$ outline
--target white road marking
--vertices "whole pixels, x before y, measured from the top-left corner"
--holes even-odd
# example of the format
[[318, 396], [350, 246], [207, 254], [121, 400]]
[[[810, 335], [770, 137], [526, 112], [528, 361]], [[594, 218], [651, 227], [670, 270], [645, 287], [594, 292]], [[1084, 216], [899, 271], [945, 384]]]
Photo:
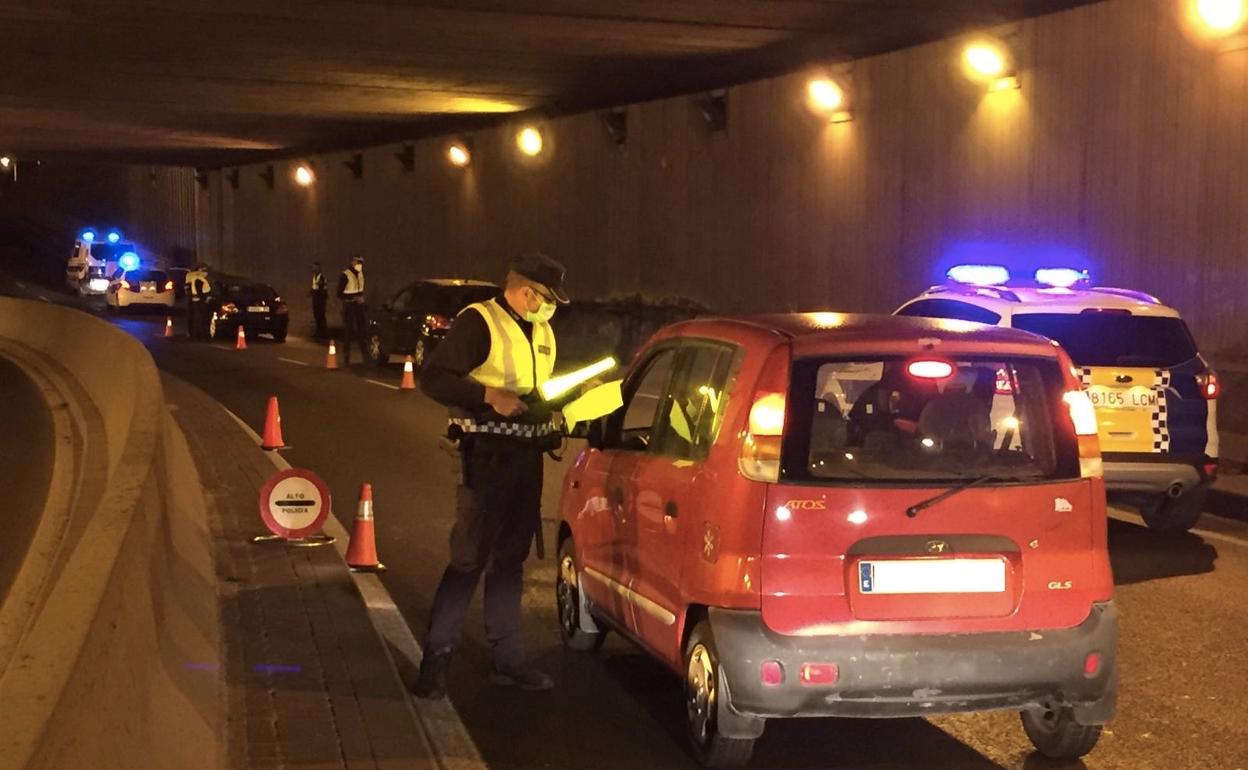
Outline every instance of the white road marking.
[[278, 357], [278, 360], [302, 366], [311, 366], [307, 363], [302, 361], [283, 357]]
[[[1190, 532], [1203, 538], [1248, 547], [1248, 540], [1223, 533], [1200, 529], [1192, 529]], [[1136, 514], [1118, 509], [1110, 509], [1110, 516], [1118, 520], [1146, 527], [1147, 525], [1142, 517]]]
[[391, 384], [375, 380], [365, 378], [365, 381], [373, 384], [394, 390], [401, 390], [398, 386]]
[[[416, 721], [433, 751], [434, 759], [442, 770], [489, 770], [453, 703], [449, 699], [427, 700], [408, 696], [407, 701]], [[401, 653], [412, 667], [417, 669], [424, 653], [402, 614], [377, 575], [351, 572], [351, 576], [365, 603], [376, 632], [388, 643], [385, 647], [388, 657], [393, 655], [392, 649]], [[326, 533], [335, 538], [334, 548], [345, 562], [350, 537], [335, 515], [329, 515], [324, 526]], [[222, 408], [259, 447], [263, 439], [243, 420], [222, 404]], [[279, 471], [292, 468], [287, 460], [275, 452], [264, 452]], [[396, 677], [399, 670], [395, 664]]]

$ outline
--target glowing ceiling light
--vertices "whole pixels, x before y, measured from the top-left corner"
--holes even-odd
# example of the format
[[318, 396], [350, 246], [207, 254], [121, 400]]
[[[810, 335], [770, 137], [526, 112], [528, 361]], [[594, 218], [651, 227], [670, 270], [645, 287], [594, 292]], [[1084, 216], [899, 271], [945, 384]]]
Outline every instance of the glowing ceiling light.
[[516, 136], [516, 143], [521, 152], [528, 156], [532, 157], [536, 156], [542, 152], [544, 143], [542, 133], [535, 127], [529, 126], [522, 129]]
[[996, 78], [1004, 74], [1006, 69], [1006, 57], [999, 47], [986, 43], [976, 43], [967, 47], [964, 52], [964, 60], [973, 73], [984, 78]]
[[450, 145], [447, 151], [447, 156], [449, 161], [453, 166], [461, 168], [468, 166], [471, 161], [471, 156], [467, 147], [461, 143], [457, 142]]
[[301, 164], [294, 170], [294, 179], [297, 184], [303, 187], [309, 187], [315, 182], [315, 176], [313, 172], [307, 165]]
[[1233, 31], [1244, 23], [1245, 17], [1243, 0], [1196, 0], [1195, 5], [1196, 15], [1205, 26], [1215, 33], [1225, 33]]

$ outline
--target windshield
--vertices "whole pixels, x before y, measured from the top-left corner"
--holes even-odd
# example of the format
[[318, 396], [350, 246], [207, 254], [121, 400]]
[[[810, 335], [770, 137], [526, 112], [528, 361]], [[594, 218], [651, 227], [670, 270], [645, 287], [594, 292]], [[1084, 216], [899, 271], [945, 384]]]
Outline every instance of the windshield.
[[227, 284], [224, 288], [224, 295], [230, 299], [243, 304], [273, 304], [277, 295], [275, 290], [270, 286], [262, 284]]
[[1060, 343], [1075, 363], [1081, 366], [1134, 366], [1158, 368], [1168, 368], [1187, 362], [1197, 356], [1196, 345], [1184, 322], [1180, 318], [1130, 315], [1126, 313], [1102, 312], [1085, 312], [1078, 314], [1016, 314], [1012, 320], [1013, 327], [1045, 336]]
[[1022, 358], [943, 361], [950, 374], [942, 379], [922, 379], [911, 374], [907, 359], [874, 359], [799, 362], [794, 371], [792, 399], [783, 460], [786, 478], [821, 480], [880, 480], [953, 482], [989, 475], [1005, 482], [1078, 475], [1077, 448], [1061, 405], [1062, 380], [1055, 360]]
[[156, 282], [162, 284], [169, 280], [164, 272], [155, 270], [137, 270], [135, 271], [126, 271], [124, 275], [125, 280], [132, 282]]

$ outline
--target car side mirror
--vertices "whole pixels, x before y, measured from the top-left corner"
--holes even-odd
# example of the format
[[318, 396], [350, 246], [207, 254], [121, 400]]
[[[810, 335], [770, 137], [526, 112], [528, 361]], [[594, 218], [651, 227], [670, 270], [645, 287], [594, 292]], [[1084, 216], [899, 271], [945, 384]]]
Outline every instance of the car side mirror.
[[600, 450], [606, 448], [605, 427], [605, 419], [597, 419], [576, 427], [578, 428], [573, 432], [583, 431], [589, 447]]

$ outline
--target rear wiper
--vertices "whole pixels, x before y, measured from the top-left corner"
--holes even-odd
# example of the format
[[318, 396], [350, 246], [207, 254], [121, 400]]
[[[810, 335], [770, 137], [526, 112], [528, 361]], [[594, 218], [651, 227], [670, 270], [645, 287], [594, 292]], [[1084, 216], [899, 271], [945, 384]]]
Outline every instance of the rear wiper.
[[1002, 481], [1000, 477], [993, 475], [984, 475], [958, 484], [935, 496], [915, 504], [906, 509], [906, 515], [911, 518], [916, 517], [920, 511], [935, 505], [967, 489], [994, 481]]

